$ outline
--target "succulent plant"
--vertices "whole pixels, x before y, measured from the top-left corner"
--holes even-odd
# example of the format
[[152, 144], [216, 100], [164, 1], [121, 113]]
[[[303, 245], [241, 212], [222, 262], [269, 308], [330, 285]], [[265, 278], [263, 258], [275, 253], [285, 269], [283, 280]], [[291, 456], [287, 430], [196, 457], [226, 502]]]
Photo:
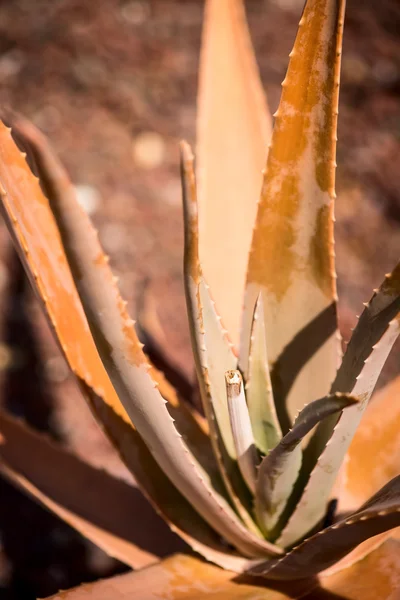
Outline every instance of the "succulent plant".
[[[337, 322], [333, 238], [333, 203], [340, 61], [345, 0], [308, 0], [302, 15], [266, 157], [270, 125], [240, 0], [207, 0], [200, 77], [197, 186], [191, 149], [182, 142], [181, 161], [185, 230], [184, 274], [186, 295], [197, 374], [206, 419], [176, 393], [146, 357], [90, 220], [77, 203], [72, 184], [43, 136], [20, 116], [9, 117], [13, 129], [0, 125], [0, 194], [3, 213], [17, 248], [66, 359], [102, 428], [109, 436], [146, 497], [187, 545], [223, 571], [189, 555], [174, 557], [141, 572], [94, 585], [92, 594], [149, 597], [190, 598], [209, 597], [256, 598], [318, 597], [393, 598], [400, 573], [398, 541], [386, 532], [400, 525], [400, 480], [396, 456], [384, 450], [385, 440], [393, 449], [398, 429], [385, 412], [395, 415], [393, 388], [383, 391], [363, 420], [359, 433], [348, 450], [384, 363], [400, 331], [400, 264], [386, 277], [363, 310], [342, 358]], [[143, 551], [128, 538], [143, 527], [145, 510], [134, 489], [85, 465], [3, 413], [0, 418], [2, 473], [116, 557], [137, 568], [180, 546], [174, 536], [163, 529], [161, 539]], [[20, 457], [24, 446], [36, 457], [34, 461]], [[81, 501], [88, 488], [91, 510]], [[329, 510], [339, 498], [337, 514]], [[85, 596], [78, 588], [69, 597]]]

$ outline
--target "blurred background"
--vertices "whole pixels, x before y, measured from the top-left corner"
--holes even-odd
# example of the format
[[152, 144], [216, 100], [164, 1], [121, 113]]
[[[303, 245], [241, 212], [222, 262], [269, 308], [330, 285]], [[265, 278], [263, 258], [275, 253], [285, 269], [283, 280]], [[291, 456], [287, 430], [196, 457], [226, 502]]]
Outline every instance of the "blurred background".
[[[182, 278], [182, 247], [183, 239], [177, 143], [182, 137], [195, 142], [196, 87], [203, 4], [202, 0], [0, 0], [0, 103], [19, 111], [46, 133], [71, 175], [81, 202], [94, 220], [132, 313], [145, 280], [164, 332], [163, 343], [176, 367], [189, 377], [193, 374], [184, 309]], [[348, 0], [344, 47], [339, 124], [336, 225], [341, 330], [347, 339], [364, 302], [397, 260], [400, 254], [400, 9], [399, 0]], [[94, 464], [130, 479], [88, 411], [51, 337], [1, 223], [0, 230], [0, 403]], [[127, 568], [108, 556], [0, 479], [0, 596], [5, 599], [42, 597], [77, 584], [123, 571]], [[272, 112], [276, 109], [287, 63], [304, 0], [246, 0], [248, 18], [263, 81]], [[400, 372], [399, 346], [394, 352], [382, 381]]]

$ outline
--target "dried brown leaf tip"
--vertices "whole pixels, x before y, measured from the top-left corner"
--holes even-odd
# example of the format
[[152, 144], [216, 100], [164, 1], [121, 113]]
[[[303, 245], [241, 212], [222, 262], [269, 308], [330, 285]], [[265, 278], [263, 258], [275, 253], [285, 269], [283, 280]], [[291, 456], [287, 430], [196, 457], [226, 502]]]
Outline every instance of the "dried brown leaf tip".
[[[385, 533], [400, 525], [399, 470], [392, 453], [384, 451], [387, 430], [391, 445], [400, 439], [389, 420], [375, 417], [377, 452], [370, 453], [371, 437], [363, 424], [357, 438], [356, 430], [371, 398], [378, 376], [400, 331], [400, 265], [395, 267], [366, 305], [339, 366], [333, 239], [333, 212], [339, 76], [345, 0], [307, 0], [300, 22], [267, 155], [268, 117], [246, 24], [244, 6], [240, 0], [206, 0], [199, 97], [198, 196], [193, 155], [187, 143], [180, 144], [185, 231], [184, 278], [193, 350], [205, 419], [170, 387], [147, 359], [89, 218], [80, 209], [68, 177], [43, 136], [20, 117], [13, 117], [13, 130], [34, 159], [41, 186], [5, 126], [0, 126], [0, 191], [2, 210], [20, 255], [66, 358], [96, 416], [150, 502], [188, 545], [227, 573], [188, 557], [178, 557], [126, 579], [115, 580], [115, 593], [157, 594], [163, 580], [170, 598], [216, 597], [277, 598], [259, 579], [301, 580], [278, 598], [343, 589], [340, 569], [346, 565], [346, 581], [363, 570], [364, 559], [377, 575], [376, 598], [390, 598], [393, 590], [382, 575], [382, 555], [391, 560], [399, 578], [398, 544]], [[61, 506], [60, 481], [46, 486], [45, 470], [29, 469], [12, 438], [16, 434], [43, 449], [46, 445], [3, 419], [0, 423], [2, 470], [9, 478], [111, 552], [133, 565], [149, 561], [149, 554], [132, 553], [132, 545], [90, 524], [90, 510], [85, 519]], [[334, 484], [347, 455], [352, 480]], [[235, 584], [231, 571], [258, 577]], [[51, 448], [51, 462], [72, 463]], [[338, 501], [339, 513], [330, 511], [332, 496]], [[367, 540], [381, 533], [380, 545]], [[364, 457], [360, 439], [369, 440]], [[200, 577], [209, 591], [197, 588]], [[394, 478], [385, 481], [385, 470]], [[364, 481], [373, 472], [374, 482]], [[348, 598], [364, 598], [362, 592]], [[337, 517], [346, 507], [348, 515]]]

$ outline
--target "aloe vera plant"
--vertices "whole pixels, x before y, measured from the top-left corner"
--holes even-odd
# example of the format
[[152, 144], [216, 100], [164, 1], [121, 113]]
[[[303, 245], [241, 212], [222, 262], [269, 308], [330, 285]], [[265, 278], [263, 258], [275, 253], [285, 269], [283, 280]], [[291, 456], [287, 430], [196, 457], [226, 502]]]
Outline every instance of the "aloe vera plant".
[[[385, 442], [395, 449], [400, 435], [387, 411], [395, 418], [395, 383], [370, 406], [350, 447], [381, 370], [400, 330], [400, 264], [387, 276], [366, 305], [342, 358], [337, 324], [333, 237], [334, 174], [340, 62], [345, 0], [308, 0], [302, 15], [272, 132], [240, 0], [207, 0], [200, 77], [197, 184], [191, 148], [182, 142], [181, 161], [185, 231], [184, 277], [193, 348], [205, 419], [176, 393], [146, 357], [90, 220], [78, 205], [71, 182], [43, 136], [19, 116], [8, 116], [13, 129], [0, 125], [0, 195], [3, 214], [23, 262], [66, 359], [102, 428], [108, 434], [148, 500], [187, 545], [219, 569], [186, 554], [139, 572], [95, 585], [90, 591], [103, 597], [133, 594], [140, 598], [169, 597], [273, 598], [316, 597], [393, 598], [400, 573], [398, 541], [387, 533], [400, 525], [400, 482], [396, 452], [385, 452]], [[137, 569], [180, 546], [174, 536], [162, 530], [163, 546], [141, 549], [127, 523], [145, 519], [134, 489], [85, 465], [5, 414], [0, 415], [0, 430], [5, 441], [0, 449], [1, 472], [111, 554]], [[100, 491], [85, 504], [82, 481]], [[339, 511], [329, 516], [332, 499], [339, 499]], [[33, 450], [27, 460], [21, 453], [24, 446]], [[77, 589], [69, 597], [82, 597], [88, 592]], [[64, 472], [72, 474], [66, 485]], [[111, 513], [118, 512], [118, 526]]]

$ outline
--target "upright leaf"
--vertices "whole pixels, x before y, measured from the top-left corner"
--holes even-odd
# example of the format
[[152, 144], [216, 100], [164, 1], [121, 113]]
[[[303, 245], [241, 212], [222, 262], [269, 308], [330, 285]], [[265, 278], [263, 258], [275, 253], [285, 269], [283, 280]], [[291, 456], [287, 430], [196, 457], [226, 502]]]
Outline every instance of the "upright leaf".
[[261, 295], [257, 301], [253, 319], [248, 367], [248, 372], [245, 376], [246, 380], [246, 396], [252, 427], [257, 448], [266, 454], [277, 445], [282, 436], [280, 425], [277, 417], [269, 369], [263, 306]]
[[226, 371], [234, 370], [237, 365], [237, 359], [218, 315], [204, 279], [199, 258], [198, 212], [193, 157], [190, 147], [184, 141], [181, 145], [181, 164], [185, 233], [184, 271], [185, 289], [194, 356], [204, 410], [210, 427], [210, 438], [225, 486], [238, 513], [250, 529], [257, 529], [249, 513], [251, 509], [251, 499], [238, 467], [237, 456], [231, 425], [226, 393], [224, 375]]
[[241, 346], [241, 368], [246, 371], [252, 313], [257, 299], [261, 292], [264, 306], [266, 335], [274, 394], [281, 425], [286, 432], [302, 403], [326, 395], [336, 372], [338, 357], [338, 342], [336, 330], [336, 292], [333, 253], [333, 205], [339, 74], [345, 0], [308, 0], [300, 23], [287, 74], [282, 86], [282, 95], [275, 121], [252, 242], [248, 268]]
[[245, 14], [242, 0], [207, 0], [202, 45], [198, 102], [197, 147], [199, 191], [200, 255], [205, 277], [211, 287], [216, 304], [234, 344], [238, 344], [247, 259], [262, 180], [262, 169], [265, 162], [270, 134], [270, 118], [261, 86], [245, 18]]

